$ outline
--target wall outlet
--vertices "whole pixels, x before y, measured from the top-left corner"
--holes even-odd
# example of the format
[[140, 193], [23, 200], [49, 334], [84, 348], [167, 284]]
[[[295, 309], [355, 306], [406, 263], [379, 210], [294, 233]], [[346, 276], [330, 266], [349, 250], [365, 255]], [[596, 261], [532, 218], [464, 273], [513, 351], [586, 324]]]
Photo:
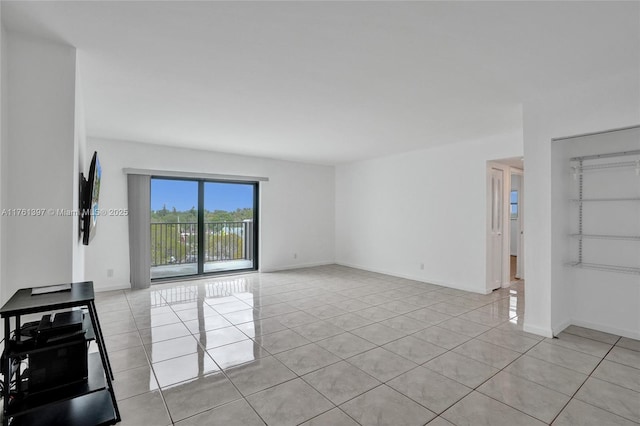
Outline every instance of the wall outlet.
[[107, 276], [108, 278], [112, 278], [114, 274], [114, 270], [112, 269], [107, 269]]
[[420, 263], [420, 269], [423, 270], [424, 270], [424, 263]]

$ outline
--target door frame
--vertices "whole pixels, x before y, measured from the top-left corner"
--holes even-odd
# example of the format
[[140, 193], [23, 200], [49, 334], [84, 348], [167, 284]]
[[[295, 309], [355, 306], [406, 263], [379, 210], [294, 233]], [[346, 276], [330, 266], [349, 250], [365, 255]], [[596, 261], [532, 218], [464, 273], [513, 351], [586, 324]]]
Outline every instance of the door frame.
[[[525, 193], [524, 170], [513, 167], [511, 167], [510, 180], [512, 175], [516, 175], [520, 176], [520, 187], [518, 195], [518, 222], [519, 226], [518, 235], [516, 241], [517, 264], [515, 277], [518, 279], [524, 279], [524, 201]], [[509, 221], [509, 235], [511, 235], [511, 221]], [[510, 189], [511, 187], [511, 181], [510, 183]]]
[[[151, 175], [150, 179], [186, 181], [196, 182], [198, 186], [198, 210], [197, 215], [198, 229], [197, 242], [198, 240], [197, 270], [196, 274], [154, 278], [151, 279], [151, 284], [186, 279], [196, 279], [208, 276], [223, 275], [252, 272], [259, 271], [260, 242], [260, 192], [261, 186], [259, 180], [240, 180], [194, 177], [179, 177], [160, 175]], [[204, 200], [205, 196], [204, 187], [206, 183], [216, 183], [253, 185], [253, 197], [252, 256], [253, 264], [252, 268], [225, 270], [206, 272], [204, 270], [205, 256], [204, 250], [205, 246], [204, 242], [205, 236], [203, 232], [204, 216]]]
[[491, 242], [491, 169], [499, 169], [503, 171], [503, 201], [502, 216], [504, 225], [502, 239], [502, 280], [501, 287], [508, 287], [510, 283], [510, 243], [511, 231], [510, 208], [511, 174], [516, 174], [521, 176], [521, 189], [519, 193], [519, 209], [521, 233], [518, 239], [519, 246], [517, 250], [519, 267], [516, 276], [520, 279], [524, 279], [524, 198], [525, 176], [524, 169], [507, 165], [500, 162], [502, 160], [492, 160], [487, 162], [486, 181], [486, 286], [485, 293], [490, 293], [496, 288], [491, 281], [491, 269], [496, 259], [492, 257]]
[[[509, 217], [509, 198], [511, 187], [511, 167], [503, 164], [492, 161], [488, 161], [486, 175], [486, 261], [486, 292], [487, 294], [498, 288], [510, 285], [509, 260], [510, 252], [509, 254], [510, 220], [504, 220]], [[492, 169], [497, 169], [503, 172], [502, 198], [501, 219], [503, 224], [502, 235], [502, 252], [501, 257], [495, 258], [492, 249], [492, 231], [491, 227], [492, 207], [492, 202], [491, 173]], [[502, 270], [500, 287], [495, 287], [492, 281], [492, 272], [494, 264], [498, 261], [502, 261]]]

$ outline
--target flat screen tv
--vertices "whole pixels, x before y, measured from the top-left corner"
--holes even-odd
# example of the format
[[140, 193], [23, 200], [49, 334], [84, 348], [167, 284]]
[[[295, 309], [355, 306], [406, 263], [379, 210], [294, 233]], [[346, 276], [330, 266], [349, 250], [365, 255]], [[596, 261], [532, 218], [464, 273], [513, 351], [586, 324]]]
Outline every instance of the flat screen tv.
[[101, 168], [97, 153], [98, 152], [94, 152], [91, 162], [88, 176], [86, 180], [83, 177], [82, 202], [82, 211], [81, 218], [83, 234], [83, 244], [88, 245], [95, 235], [96, 231], [96, 226], [99, 215], [99, 196], [101, 177]]

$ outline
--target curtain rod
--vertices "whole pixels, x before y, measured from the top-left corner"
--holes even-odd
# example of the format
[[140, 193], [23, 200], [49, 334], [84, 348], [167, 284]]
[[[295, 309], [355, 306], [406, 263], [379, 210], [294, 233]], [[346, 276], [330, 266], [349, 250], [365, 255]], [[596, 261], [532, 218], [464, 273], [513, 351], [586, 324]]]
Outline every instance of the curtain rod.
[[125, 174], [142, 175], [160, 177], [196, 178], [199, 179], [224, 180], [231, 181], [268, 182], [270, 178], [266, 177], [238, 175], [218, 174], [194, 172], [174, 171], [165, 170], [148, 169], [123, 168], [123, 173]]

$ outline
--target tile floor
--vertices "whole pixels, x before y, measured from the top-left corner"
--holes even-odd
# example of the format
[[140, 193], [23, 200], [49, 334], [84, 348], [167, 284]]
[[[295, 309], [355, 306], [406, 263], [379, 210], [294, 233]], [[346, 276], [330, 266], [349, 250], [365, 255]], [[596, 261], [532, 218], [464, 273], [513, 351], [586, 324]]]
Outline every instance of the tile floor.
[[152, 286], [149, 290], [98, 293], [98, 310], [116, 379], [114, 383], [124, 425], [278, 425], [437, 425], [630, 425], [640, 423], [640, 342], [571, 325], [554, 340], [522, 332], [524, 300], [523, 283], [483, 295], [333, 265], [276, 273], [243, 275]]

